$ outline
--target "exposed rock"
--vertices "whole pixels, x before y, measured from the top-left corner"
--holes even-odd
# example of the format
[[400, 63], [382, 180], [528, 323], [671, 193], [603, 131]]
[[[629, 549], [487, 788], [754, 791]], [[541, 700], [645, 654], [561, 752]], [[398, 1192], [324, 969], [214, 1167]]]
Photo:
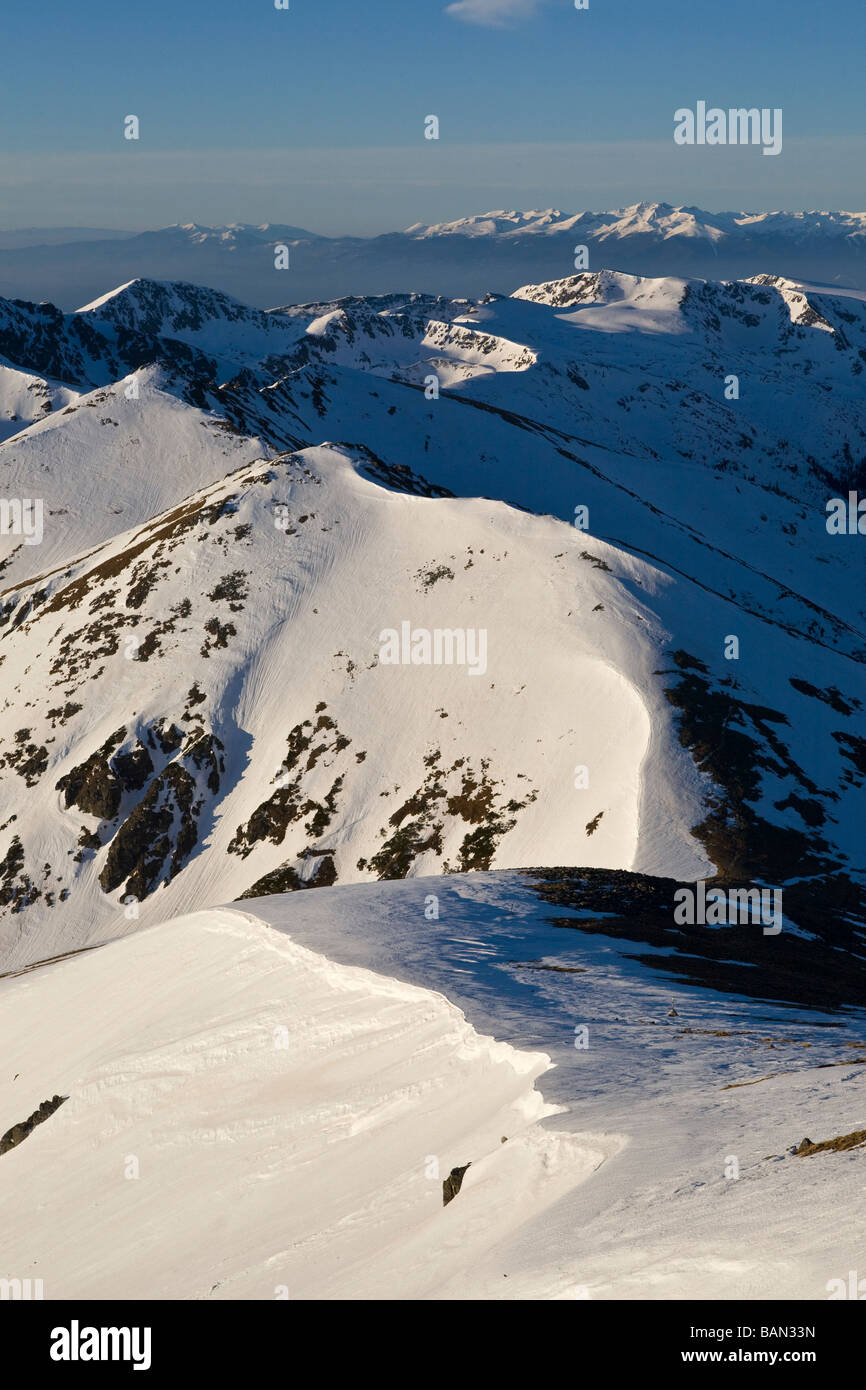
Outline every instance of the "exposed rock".
[[56, 1094], [49, 1100], [43, 1101], [39, 1107], [25, 1121], [12, 1126], [0, 1139], [0, 1156], [15, 1147], [30, 1135], [34, 1128], [52, 1115], [67, 1098]]
[[337, 875], [332, 854], [325, 854], [313, 875], [306, 880], [302, 879], [295, 868], [289, 863], [285, 864], [258, 880], [240, 895], [238, 901], [246, 899], [293, 891], [330, 886], [336, 881]]
[[465, 1165], [454, 1167], [447, 1178], [443, 1182], [443, 1205], [447, 1205], [457, 1196], [461, 1189], [464, 1176], [471, 1163]]
[[59, 779], [55, 788], [63, 792], [67, 809], [74, 804], [81, 810], [105, 821], [115, 818], [120, 805], [122, 786], [109, 762], [110, 755], [126, 736], [126, 728], [120, 728], [98, 749], [83, 762]]

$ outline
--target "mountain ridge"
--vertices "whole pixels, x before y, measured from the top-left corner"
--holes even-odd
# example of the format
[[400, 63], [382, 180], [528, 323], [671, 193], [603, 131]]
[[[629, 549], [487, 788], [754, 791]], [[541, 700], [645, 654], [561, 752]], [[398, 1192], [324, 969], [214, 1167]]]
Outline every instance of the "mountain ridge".
[[607, 212], [562, 213], [559, 209], [512, 211], [502, 209], [370, 236], [326, 236], [287, 224], [232, 224], [210, 227], [192, 222], [149, 231], [62, 242], [45, 232], [45, 244], [23, 245], [19, 233], [0, 233], [0, 295], [29, 299], [45, 296], [68, 310], [98, 297], [107, 282], [121, 284], [137, 277], [208, 284], [255, 306], [387, 293], [399, 282], [427, 294], [480, 296], [488, 291], [509, 292], [515, 283], [535, 283], [569, 275], [574, 267], [576, 245], [586, 245], [591, 270], [598, 261], [624, 272], [648, 275], [680, 274], [737, 279], [769, 272], [854, 289], [866, 290], [866, 212], [707, 212], [694, 207], [655, 203], [639, 203]]
[[[802, 290], [781, 277], [721, 283], [603, 271], [469, 300], [393, 294], [258, 311], [201, 286], [134, 280], [70, 315], [44, 304], [0, 301], [0, 350], [14, 378], [50, 366], [72, 395], [0, 444], [6, 492], [45, 501], [41, 544], [0, 536], [0, 665], [8, 702], [0, 715], [0, 782], [7, 811], [0, 832], [0, 941], [6, 961], [22, 964], [225, 898], [389, 878], [575, 861], [606, 872], [788, 884], [799, 931], [815, 932], [815, 905], [794, 882], [806, 876], [834, 908], [824, 915], [837, 936], [857, 917], [862, 856], [852, 808], [862, 790], [864, 733], [858, 669], [866, 658], [866, 622], [853, 545], [825, 528], [826, 497], [863, 477], [866, 427], [860, 383], [866, 351], [866, 303]], [[483, 633], [484, 670], [423, 658], [435, 632]], [[387, 664], [383, 633], [419, 633], [419, 663]], [[798, 437], [789, 439], [790, 401], [797, 400]], [[743, 652], [732, 662], [724, 653], [733, 633]]]

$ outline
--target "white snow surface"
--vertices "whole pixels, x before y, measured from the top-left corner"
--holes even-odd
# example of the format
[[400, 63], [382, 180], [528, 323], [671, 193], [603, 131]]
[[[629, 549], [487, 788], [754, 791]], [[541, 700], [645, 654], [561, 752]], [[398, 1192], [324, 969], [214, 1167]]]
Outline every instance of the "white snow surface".
[[18, 369], [0, 359], [0, 443], [44, 418], [47, 412], [67, 407], [78, 399], [79, 393], [71, 388], [49, 380], [36, 374]]
[[[45, 1298], [275, 1298], [285, 1288], [291, 1298], [436, 1297], [577, 1183], [583, 1182], [620, 1144], [614, 1137], [543, 1132], [537, 1121], [551, 1110], [533, 1086], [549, 1060], [477, 1034], [442, 996], [356, 968], [336, 965], [247, 914], [226, 909], [179, 919], [107, 948], [3, 982], [3, 1054], [16, 1065], [0, 1086], [3, 1117], [47, 1086], [70, 1096], [65, 1105], [2, 1161], [0, 1180], [7, 1215], [0, 1238], [0, 1267], [43, 1281]], [[443, 1211], [441, 1179], [469, 1154], [474, 1162], [465, 1187], [473, 1202]]]
[[[795, 1157], [788, 1150], [806, 1134], [820, 1140], [863, 1124], [863, 1019], [820, 1028], [821, 1016], [674, 985], [610, 939], [557, 927], [519, 874], [484, 874], [327, 889], [194, 913], [100, 948], [0, 979], [0, 1131], [56, 1093], [69, 1098], [0, 1162], [0, 1266], [6, 1277], [43, 1278], [45, 1298], [308, 1299], [484, 1299], [827, 1298], [826, 1284], [858, 1265], [864, 1188], [862, 1151]], [[469, 1162], [460, 1195], [443, 1209], [441, 1179]], [[589, 1048], [573, 1046], [580, 1025], [589, 1026]], [[424, 913], [435, 892], [439, 918]]]

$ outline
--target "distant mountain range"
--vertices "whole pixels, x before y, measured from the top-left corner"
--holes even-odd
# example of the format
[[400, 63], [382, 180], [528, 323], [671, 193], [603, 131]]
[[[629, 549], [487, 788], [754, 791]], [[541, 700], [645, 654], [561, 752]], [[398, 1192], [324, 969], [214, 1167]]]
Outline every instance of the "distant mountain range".
[[[190, 223], [136, 234], [95, 229], [35, 229], [0, 233], [0, 295], [7, 298], [48, 299], [69, 311], [100, 294], [107, 283], [118, 284], [140, 277], [207, 284], [261, 308], [355, 294], [372, 295], [401, 290], [457, 296], [510, 293], [516, 283], [556, 280], [574, 272], [576, 245], [588, 248], [588, 270], [611, 268], [633, 274], [660, 276], [672, 274], [719, 279], [741, 279], [768, 272], [839, 288], [866, 289], [866, 212], [710, 212], [662, 203], [639, 203], [621, 210], [567, 214], [555, 209], [523, 212], [500, 210], [373, 237], [325, 237], [297, 226], [281, 224], [206, 226]], [[288, 247], [289, 269], [275, 269], [277, 247]]]

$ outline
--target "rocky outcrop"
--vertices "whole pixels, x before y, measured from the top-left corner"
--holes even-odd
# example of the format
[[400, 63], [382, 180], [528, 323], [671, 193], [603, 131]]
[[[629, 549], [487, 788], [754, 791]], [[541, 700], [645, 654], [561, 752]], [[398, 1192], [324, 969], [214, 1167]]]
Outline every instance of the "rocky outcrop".
[[448, 1205], [460, 1192], [465, 1174], [471, 1163], [465, 1165], [454, 1167], [443, 1183], [443, 1205]]
[[0, 1156], [19, 1144], [30, 1135], [35, 1127], [42, 1123], [52, 1115], [67, 1098], [56, 1094], [49, 1100], [43, 1101], [36, 1111], [31, 1114], [28, 1119], [15, 1125], [0, 1137]]

